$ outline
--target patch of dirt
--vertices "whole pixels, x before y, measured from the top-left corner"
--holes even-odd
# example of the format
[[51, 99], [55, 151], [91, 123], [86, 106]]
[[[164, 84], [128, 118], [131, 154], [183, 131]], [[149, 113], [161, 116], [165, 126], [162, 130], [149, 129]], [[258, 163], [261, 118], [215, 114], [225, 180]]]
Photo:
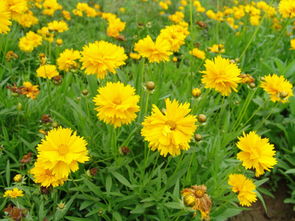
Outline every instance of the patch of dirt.
[[244, 211], [240, 214], [230, 219], [230, 221], [295, 221], [295, 211], [293, 211], [293, 206], [295, 205], [290, 204], [286, 204], [283, 202], [285, 198], [289, 197], [288, 196], [287, 192], [288, 188], [285, 183], [281, 183], [278, 190], [273, 194], [276, 198], [272, 198], [268, 196], [263, 196], [267, 209], [267, 214], [265, 211], [262, 204], [259, 199], [252, 207], [251, 207], [249, 211]]

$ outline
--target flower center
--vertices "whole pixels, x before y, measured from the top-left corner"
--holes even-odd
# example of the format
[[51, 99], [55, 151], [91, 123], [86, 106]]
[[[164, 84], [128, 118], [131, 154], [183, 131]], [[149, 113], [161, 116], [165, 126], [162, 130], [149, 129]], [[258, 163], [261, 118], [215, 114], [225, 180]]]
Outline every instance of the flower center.
[[113, 103], [117, 105], [119, 105], [123, 102], [122, 101], [120, 97], [115, 97], [117, 98], [113, 99]]
[[69, 149], [68, 145], [64, 144], [61, 144], [60, 146], [59, 144], [58, 151], [60, 155], [64, 155], [68, 153]]
[[202, 190], [197, 190], [196, 189], [195, 194], [198, 198], [202, 198], [204, 195], [204, 191]]
[[176, 128], [176, 123], [173, 121], [169, 120], [165, 123], [170, 127], [170, 130], [175, 130]]

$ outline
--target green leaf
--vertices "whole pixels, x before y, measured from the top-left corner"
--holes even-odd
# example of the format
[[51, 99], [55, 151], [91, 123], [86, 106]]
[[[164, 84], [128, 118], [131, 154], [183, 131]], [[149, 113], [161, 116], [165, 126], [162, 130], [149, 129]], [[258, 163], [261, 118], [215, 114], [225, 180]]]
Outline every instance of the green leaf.
[[76, 197], [77, 196], [77, 192], [75, 195], [70, 198], [70, 199], [66, 204], [64, 208], [59, 210], [59, 208], [57, 211], [55, 215], [54, 221], [58, 221], [62, 220], [62, 219], [68, 211], [70, 209], [71, 205]]
[[7, 186], [10, 186], [10, 162], [8, 159], [7, 161], [5, 173], [6, 180]]
[[113, 212], [113, 216], [114, 220], [118, 221], [122, 221], [122, 219], [121, 215], [117, 212]]
[[261, 180], [255, 181], [255, 183], [256, 187], [259, 187], [260, 186], [269, 180], [269, 178], [266, 178]]
[[133, 188], [129, 181], [123, 176], [120, 174], [114, 171], [112, 171], [111, 174], [122, 184], [132, 189]]
[[102, 193], [99, 187], [90, 181], [86, 178], [84, 177], [83, 181], [84, 183], [89, 189], [90, 190], [96, 195], [100, 197], [102, 194]]
[[106, 192], [110, 193], [109, 192], [111, 191], [112, 185], [112, 177], [108, 175], [106, 179], [106, 187], [105, 185], [106, 189]]
[[295, 167], [294, 169], [290, 169], [286, 171], [285, 170], [285, 174], [295, 174]]
[[165, 206], [169, 208], [176, 209], [184, 209], [185, 208], [183, 204], [179, 202], [167, 202], [169, 203], [165, 203]]

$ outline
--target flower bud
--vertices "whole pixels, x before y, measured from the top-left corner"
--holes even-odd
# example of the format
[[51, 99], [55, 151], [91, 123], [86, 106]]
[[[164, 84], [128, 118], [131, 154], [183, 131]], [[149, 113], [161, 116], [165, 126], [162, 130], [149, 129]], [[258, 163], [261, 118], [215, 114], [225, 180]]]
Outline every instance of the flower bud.
[[23, 177], [22, 176], [21, 174], [18, 174], [14, 176], [13, 179], [15, 182], [21, 182]]
[[207, 121], [207, 119], [206, 115], [203, 114], [199, 114], [198, 117], [198, 121], [201, 123], [203, 123]]
[[155, 86], [155, 83], [153, 81], [149, 81], [145, 83], [146, 89], [150, 91], [154, 90]]
[[199, 88], [194, 88], [192, 91], [192, 95], [197, 98], [198, 97], [200, 96], [202, 92], [201, 91]]
[[202, 140], [202, 136], [199, 134], [195, 134], [195, 140], [197, 141], [201, 141]]

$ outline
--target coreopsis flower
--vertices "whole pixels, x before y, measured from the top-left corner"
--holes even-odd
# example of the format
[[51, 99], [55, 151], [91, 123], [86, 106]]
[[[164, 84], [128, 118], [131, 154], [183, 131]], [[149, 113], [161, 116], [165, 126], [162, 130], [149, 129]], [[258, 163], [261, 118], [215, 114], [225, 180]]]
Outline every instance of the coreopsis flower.
[[26, 35], [21, 38], [20, 39], [18, 45], [21, 50], [26, 52], [30, 52], [34, 50], [37, 47], [42, 44], [42, 37], [39, 35], [31, 31], [29, 31]]
[[169, 19], [170, 20], [175, 23], [177, 24], [178, 23], [182, 22], [184, 18], [184, 13], [179, 11], [176, 11], [176, 12], [168, 17]]
[[[83, 138], [76, 135], [76, 133], [71, 130], [72, 129], [59, 127], [53, 129], [49, 132], [37, 147], [38, 154], [38, 158], [35, 167], [40, 169], [41, 168], [44, 170], [50, 170], [41, 173], [48, 174], [49, 172], [53, 175], [58, 179], [66, 179], [70, 172], [74, 172], [78, 170], [78, 163], [83, 163], [89, 160], [88, 151], [86, 147], [87, 143]], [[34, 174], [34, 169], [32, 173]]]
[[181, 152], [181, 150], [187, 150], [190, 148], [189, 143], [192, 138], [197, 126], [195, 125], [196, 121], [196, 117], [188, 113], [191, 111], [189, 107], [189, 103], [179, 104], [177, 100], [170, 101], [170, 98], [165, 100], [166, 105], [166, 109], [165, 113], [162, 113], [157, 106], [153, 105], [152, 113], [151, 116], [146, 117], [143, 123], [142, 122], [143, 127], [141, 133], [145, 140], [149, 142], [149, 148], [154, 151], [154, 150], [158, 150], [162, 156], [166, 157], [168, 153], [173, 156], [179, 155]]
[[65, 177], [59, 177], [55, 174], [53, 174], [53, 170], [47, 169], [45, 168], [44, 161], [43, 163], [37, 160], [37, 161], [34, 165], [34, 166], [30, 171], [30, 172], [33, 176], [34, 180], [35, 183], [39, 183], [41, 186], [46, 187], [51, 187], [49, 186], [56, 187], [62, 185], [63, 185], [66, 180], [67, 180], [67, 176]]
[[96, 74], [98, 78], [102, 79], [106, 76], [108, 72], [115, 74], [117, 68], [125, 64], [125, 60], [128, 58], [124, 51], [124, 48], [105, 41], [97, 41], [87, 45], [83, 47], [83, 51], [81, 53], [82, 56], [80, 60], [82, 61], [82, 69], [85, 69], [85, 73], [89, 75], [90, 74]]
[[71, 21], [71, 15], [69, 11], [65, 10], [64, 11], [63, 9], [62, 14], [65, 19], [69, 21], [70, 19]]
[[169, 56], [172, 54], [171, 47], [170, 43], [166, 40], [161, 39], [159, 38], [158, 37], [154, 43], [153, 41], [149, 35], [145, 38], [140, 40], [135, 44], [134, 49], [137, 52], [143, 57], [148, 58], [149, 62], [156, 62], [158, 63], [162, 61], [169, 61]]
[[36, 73], [37, 71], [37, 76], [39, 77], [51, 79], [52, 78], [59, 75], [59, 74], [57, 70], [55, 65], [54, 65], [44, 64], [46, 65], [42, 65], [37, 69]]
[[10, 190], [6, 190], [4, 193], [3, 197], [6, 198], [15, 198], [24, 196], [24, 195], [23, 191], [17, 188], [14, 188]]
[[224, 53], [225, 52], [224, 45], [222, 44], [215, 44], [210, 47], [208, 47], [209, 51], [213, 53]]
[[256, 187], [252, 180], [251, 180], [247, 178], [242, 174], [230, 174], [229, 176], [228, 183], [231, 187], [232, 185], [232, 191], [236, 193], [238, 193], [238, 197], [240, 205], [245, 206], [251, 206], [251, 204], [257, 200], [257, 195], [255, 191]]
[[32, 11], [27, 11], [27, 12], [17, 17], [16, 18], [15, 20], [22, 26], [28, 28], [38, 23], [39, 22], [38, 18], [34, 16]]
[[49, 23], [48, 24], [47, 26], [50, 31], [53, 31], [60, 32], [60, 33], [68, 30], [69, 29], [67, 23], [64, 21], [55, 21], [57, 20], [53, 21]]
[[21, 182], [23, 178], [24, 177], [20, 174], [16, 174], [13, 178], [13, 181], [16, 182]]
[[279, 11], [281, 15], [285, 18], [294, 18], [295, 16], [295, 2], [292, 0], [281, 0], [279, 4]]
[[97, 16], [97, 13], [95, 9], [91, 7], [86, 3], [84, 3], [78, 2], [76, 6], [76, 10], [81, 12], [81, 13], [85, 12], [87, 17], [93, 17]]
[[96, 106], [95, 110], [99, 113], [97, 113], [98, 118], [108, 124], [112, 124], [115, 128], [130, 123], [136, 118], [136, 114], [139, 110], [138, 102], [140, 97], [135, 94], [135, 90], [132, 86], [128, 85], [125, 86], [123, 83], [119, 82], [114, 83], [108, 82], [106, 86], [98, 88], [98, 94], [93, 100]]
[[113, 18], [115, 19], [110, 19], [108, 20], [107, 35], [111, 37], [118, 38], [120, 36], [120, 32], [121, 32], [125, 29], [126, 23], [121, 21], [119, 18]]
[[54, 33], [50, 32], [48, 28], [49, 27], [42, 27], [41, 29], [37, 30], [37, 33], [41, 35], [43, 39], [51, 43], [52, 42], [54, 41]]
[[237, 158], [241, 161], [242, 161], [242, 165], [247, 169], [255, 169], [255, 176], [259, 176], [265, 173], [265, 171], [269, 171], [276, 163], [277, 165], [277, 161], [274, 156], [275, 154], [274, 145], [269, 143], [269, 139], [267, 138], [262, 138], [253, 131], [249, 132], [251, 133], [245, 134], [244, 132], [243, 136], [238, 138], [239, 140], [236, 145], [242, 151], [237, 154]]
[[293, 85], [281, 75], [281, 76], [275, 75], [277, 74], [273, 74], [271, 75], [265, 76], [263, 81], [262, 82], [260, 87], [264, 89], [264, 91], [268, 93], [270, 97], [271, 101], [275, 102], [279, 101], [278, 102], [286, 103], [288, 101], [289, 97], [293, 96]]
[[11, 14], [12, 19], [15, 19], [25, 13], [28, 9], [28, 4], [27, 0], [4, 0], [4, 3], [5, 1], [7, 7]]
[[62, 6], [56, 1], [58, 0], [44, 0], [43, 5], [43, 9], [42, 13], [45, 15], [53, 16], [54, 14], [57, 10], [61, 10], [62, 8]]
[[290, 42], [290, 44], [291, 48], [289, 49], [294, 50], [295, 50], [295, 39], [291, 39]]
[[166, 40], [169, 42], [171, 51], [175, 52], [179, 51], [179, 49], [185, 42], [185, 40], [189, 33], [187, 27], [184, 27], [180, 25], [170, 25], [172, 26], [167, 26], [163, 29], [162, 29], [158, 38], [162, 40]]
[[200, 211], [201, 215], [201, 218], [204, 220], [209, 220], [209, 215], [211, 208], [212, 204], [211, 200], [209, 196], [206, 192], [207, 191], [207, 187], [205, 185], [201, 185], [199, 186], [195, 185], [190, 188], [186, 188], [181, 191], [182, 197], [183, 195], [183, 200], [185, 205], [192, 208], [193, 210]]
[[210, 59], [205, 60], [205, 71], [202, 71], [203, 75], [201, 80], [205, 87], [206, 88], [214, 89], [219, 92], [224, 96], [229, 96], [232, 91], [237, 91], [237, 87], [239, 82], [241, 82], [241, 78], [239, 76], [241, 72], [237, 65], [233, 63], [228, 59], [222, 58], [221, 56], [217, 56], [212, 60], [208, 60]]
[[76, 50], [71, 49], [67, 49], [60, 53], [60, 54], [57, 60], [57, 63], [59, 70], [68, 71], [69, 71], [72, 69], [76, 69], [79, 65], [77, 61], [81, 56], [80, 57], [80, 52]]
[[192, 49], [189, 53], [194, 56], [198, 58], [203, 60], [204, 58], [205, 60], [206, 56], [205, 52], [197, 48], [193, 48], [195, 49]]
[[7, 6], [5, 2], [1, 1], [0, 4], [0, 34], [5, 34], [10, 31], [11, 21], [10, 22], [11, 15], [10, 11], [9, 11]]
[[22, 88], [21, 86], [22, 90], [22, 94], [26, 95], [28, 98], [35, 99], [39, 93], [38, 85], [34, 85], [30, 82], [24, 82]]
[[141, 55], [140, 54], [131, 52], [129, 55], [130, 58], [137, 60], [141, 58]]

